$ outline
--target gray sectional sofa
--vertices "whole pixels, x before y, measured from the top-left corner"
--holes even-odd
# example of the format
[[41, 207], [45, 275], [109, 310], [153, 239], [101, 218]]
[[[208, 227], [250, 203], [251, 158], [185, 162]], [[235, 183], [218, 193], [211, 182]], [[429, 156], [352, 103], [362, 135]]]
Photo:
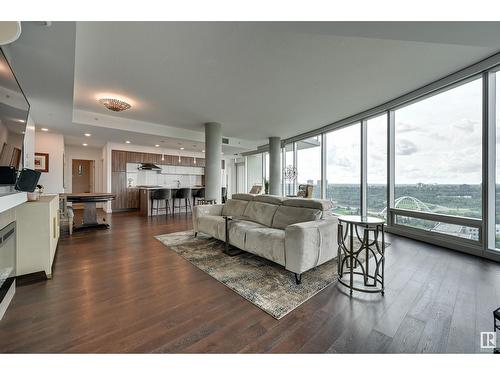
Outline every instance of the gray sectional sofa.
[[233, 194], [232, 199], [227, 200], [226, 204], [195, 206], [193, 212], [193, 226], [195, 235], [201, 232], [223, 241], [225, 240], [225, 223], [224, 216], [232, 216], [233, 220], [229, 222], [229, 243], [238, 248], [262, 257], [281, 265], [295, 274], [296, 282], [300, 285], [302, 273], [323, 263], [337, 256], [337, 219], [331, 215], [331, 205], [329, 201], [299, 198], [290, 198], [267, 195]]

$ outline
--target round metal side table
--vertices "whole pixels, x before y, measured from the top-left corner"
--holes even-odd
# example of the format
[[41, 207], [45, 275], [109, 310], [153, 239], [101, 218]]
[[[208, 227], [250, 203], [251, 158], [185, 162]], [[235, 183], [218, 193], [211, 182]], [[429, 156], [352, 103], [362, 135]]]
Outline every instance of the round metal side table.
[[338, 265], [339, 283], [349, 288], [351, 297], [354, 290], [362, 292], [375, 293], [380, 293], [384, 296], [384, 276], [385, 254], [384, 220], [379, 218], [353, 215], [354, 216], [340, 216], [338, 219]]

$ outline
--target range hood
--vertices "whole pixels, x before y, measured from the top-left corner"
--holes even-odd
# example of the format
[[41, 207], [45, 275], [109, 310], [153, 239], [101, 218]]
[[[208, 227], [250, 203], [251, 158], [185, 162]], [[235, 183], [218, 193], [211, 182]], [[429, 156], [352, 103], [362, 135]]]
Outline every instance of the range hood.
[[154, 164], [150, 163], [143, 163], [139, 165], [138, 169], [141, 170], [153, 170], [160, 171], [161, 169], [161, 168]]

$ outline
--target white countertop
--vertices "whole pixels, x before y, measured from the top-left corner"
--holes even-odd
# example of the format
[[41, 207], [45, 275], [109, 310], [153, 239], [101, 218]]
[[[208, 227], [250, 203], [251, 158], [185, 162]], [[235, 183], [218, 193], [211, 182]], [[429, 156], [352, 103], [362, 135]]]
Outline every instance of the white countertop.
[[15, 191], [17, 192], [13, 192], [2, 194], [0, 196], [0, 213], [4, 212], [23, 203], [27, 201], [27, 193], [23, 192], [19, 192]]

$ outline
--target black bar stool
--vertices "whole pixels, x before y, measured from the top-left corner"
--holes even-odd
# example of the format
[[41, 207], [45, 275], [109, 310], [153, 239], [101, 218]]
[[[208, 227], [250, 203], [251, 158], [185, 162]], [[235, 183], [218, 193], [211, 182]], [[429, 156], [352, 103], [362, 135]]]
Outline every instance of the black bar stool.
[[196, 204], [196, 196], [198, 192], [199, 189], [195, 188], [193, 189], [191, 189], [191, 194], [193, 205], [194, 207]]
[[[182, 205], [182, 199], [184, 199], [184, 204], [186, 212], [187, 214], [188, 210], [188, 206], [190, 211], [192, 211], [191, 202], [191, 198], [192, 194], [190, 188], [181, 188], [176, 191], [174, 202], [173, 211], [175, 215], [175, 208], [178, 208], [180, 213], [181, 208], [183, 207]], [[177, 200], [180, 199], [181, 201], [181, 205], [180, 203], [177, 207], [175, 204], [176, 199]]]
[[205, 198], [205, 188], [199, 188], [198, 190], [197, 188], [196, 194], [194, 196], [194, 201], [196, 205], [196, 199], [200, 200]]
[[[171, 212], [170, 201], [172, 197], [172, 194], [170, 189], [157, 189], [152, 192], [150, 197], [151, 203], [151, 216], [153, 216], [154, 209], [158, 213], [160, 210], [165, 209], [165, 215], [168, 215], [169, 212]], [[165, 207], [163, 208], [160, 207], [160, 202], [162, 201], [166, 202], [165, 203]], [[156, 203], [156, 209], [154, 206], [155, 201]]]

